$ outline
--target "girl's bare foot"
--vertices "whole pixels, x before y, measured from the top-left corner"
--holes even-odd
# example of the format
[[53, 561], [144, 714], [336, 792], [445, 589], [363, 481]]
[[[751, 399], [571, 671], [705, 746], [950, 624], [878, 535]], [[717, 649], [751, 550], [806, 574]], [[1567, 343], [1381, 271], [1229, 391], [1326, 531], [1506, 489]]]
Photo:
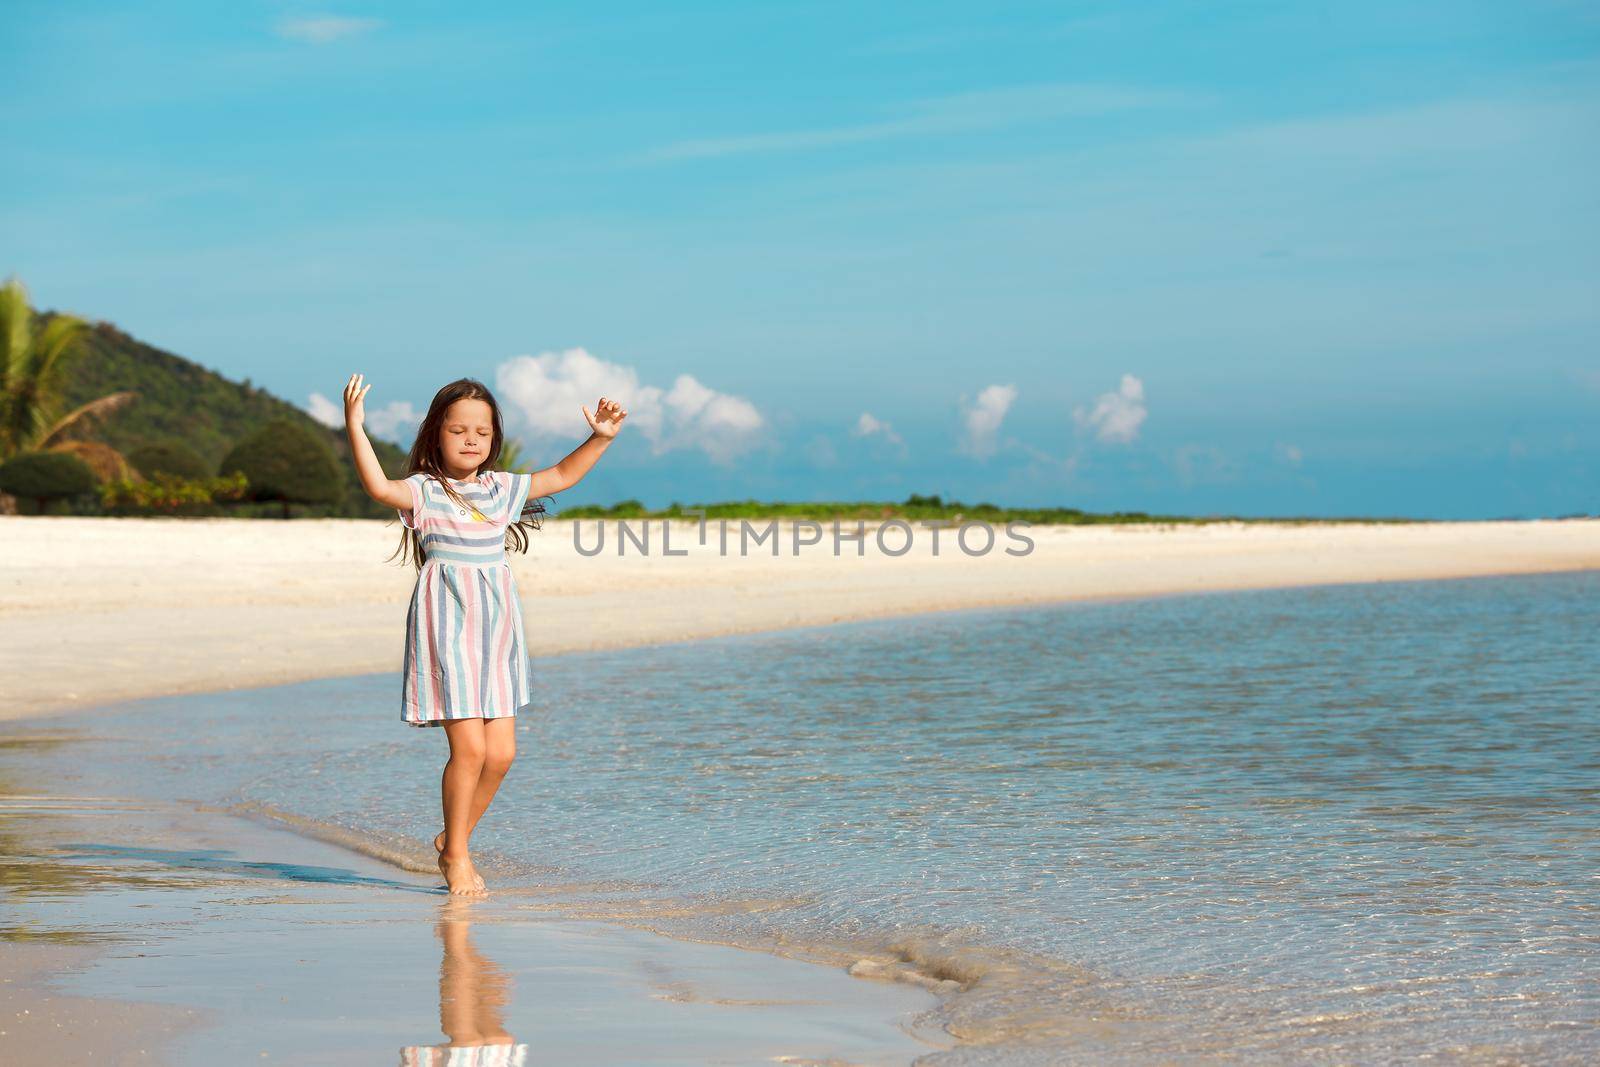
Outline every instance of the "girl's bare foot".
[[[468, 862], [471, 869], [471, 874], [475, 888], [481, 891], [486, 891], [486, 885], [469, 858]], [[434, 840], [434, 846], [441, 857], [443, 856], [445, 831], [440, 831]]]
[[438, 865], [445, 878], [449, 891], [452, 895], [481, 896], [487, 895], [485, 890], [478, 887], [473, 880], [473, 871], [470, 858], [465, 857], [448, 859], [441, 854]]

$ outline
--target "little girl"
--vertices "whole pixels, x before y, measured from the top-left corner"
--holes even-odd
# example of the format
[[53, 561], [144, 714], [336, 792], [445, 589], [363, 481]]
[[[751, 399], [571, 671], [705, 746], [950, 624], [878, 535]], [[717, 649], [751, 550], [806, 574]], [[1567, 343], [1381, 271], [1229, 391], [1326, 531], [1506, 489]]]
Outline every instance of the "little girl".
[[515, 758], [515, 713], [532, 702], [531, 684], [519, 597], [505, 552], [508, 539], [519, 552], [528, 549], [525, 528], [538, 529], [543, 506], [533, 500], [567, 489], [584, 477], [616, 435], [628, 412], [602, 396], [593, 415], [579, 407], [592, 432], [586, 441], [555, 465], [530, 474], [494, 470], [502, 448], [502, 418], [494, 397], [480, 381], [463, 378], [445, 385], [435, 396], [412, 444], [404, 480], [387, 479], [364, 432], [364, 398], [370, 387], [358, 373], [349, 379], [343, 396], [352, 456], [368, 496], [397, 510], [405, 527], [396, 554], [407, 549], [418, 574], [408, 613], [403, 672], [402, 721], [414, 726], [443, 726], [451, 750], [442, 778], [444, 830], [433, 840], [450, 893], [481, 897], [486, 891], [469, 855], [469, 838]]

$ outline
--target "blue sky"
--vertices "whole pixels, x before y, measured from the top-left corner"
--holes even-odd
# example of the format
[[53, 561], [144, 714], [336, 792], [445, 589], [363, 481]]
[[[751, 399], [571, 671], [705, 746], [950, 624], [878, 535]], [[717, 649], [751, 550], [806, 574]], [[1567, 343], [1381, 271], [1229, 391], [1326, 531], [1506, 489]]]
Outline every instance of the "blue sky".
[[671, 4], [526, 4], [13, 4], [2, 95], [8, 194], [0, 206], [0, 272], [22, 276], [38, 305], [82, 313], [319, 412], [354, 370], [367, 374], [372, 423], [399, 440], [442, 383], [467, 374], [490, 383], [537, 462], [555, 462], [588, 433], [577, 407], [604, 392], [629, 404], [631, 424], [591, 477], [557, 501], [899, 498], [913, 492], [1007, 504], [1206, 513], [1482, 517], [1600, 512], [1600, 7], [1582, 2], [1442, 3]]

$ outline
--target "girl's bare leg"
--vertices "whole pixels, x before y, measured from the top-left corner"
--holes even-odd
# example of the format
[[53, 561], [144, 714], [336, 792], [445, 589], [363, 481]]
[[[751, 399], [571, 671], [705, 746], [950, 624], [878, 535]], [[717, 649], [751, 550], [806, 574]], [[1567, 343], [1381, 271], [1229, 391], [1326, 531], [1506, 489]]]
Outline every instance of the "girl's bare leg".
[[468, 848], [472, 822], [471, 811], [472, 801], [485, 765], [487, 749], [483, 719], [460, 719], [443, 723], [450, 745], [450, 756], [442, 775], [441, 788], [445, 826], [445, 844], [437, 862], [452, 894], [482, 895], [483, 891], [476, 882]]
[[[515, 758], [515, 717], [507, 717], [477, 720], [483, 727], [485, 754], [483, 765], [471, 801], [467, 832], [469, 836], [487, 809]], [[435, 848], [443, 856], [449, 834], [447, 817], [447, 829], [439, 833], [434, 840]], [[474, 877], [478, 888], [483, 889], [483, 882], [474, 869]]]

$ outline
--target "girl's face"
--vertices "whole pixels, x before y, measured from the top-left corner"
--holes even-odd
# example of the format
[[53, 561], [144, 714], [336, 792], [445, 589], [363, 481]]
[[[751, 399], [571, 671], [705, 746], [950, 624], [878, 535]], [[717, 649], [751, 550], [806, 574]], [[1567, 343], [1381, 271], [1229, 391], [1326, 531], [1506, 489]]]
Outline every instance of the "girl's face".
[[447, 408], [440, 430], [439, 441], [443, 465], [454, 476], [469, 478], [485, 460], [493, 443], [493, 429], [492, 410], [486, 401], [479, 399], [459, 399]]

